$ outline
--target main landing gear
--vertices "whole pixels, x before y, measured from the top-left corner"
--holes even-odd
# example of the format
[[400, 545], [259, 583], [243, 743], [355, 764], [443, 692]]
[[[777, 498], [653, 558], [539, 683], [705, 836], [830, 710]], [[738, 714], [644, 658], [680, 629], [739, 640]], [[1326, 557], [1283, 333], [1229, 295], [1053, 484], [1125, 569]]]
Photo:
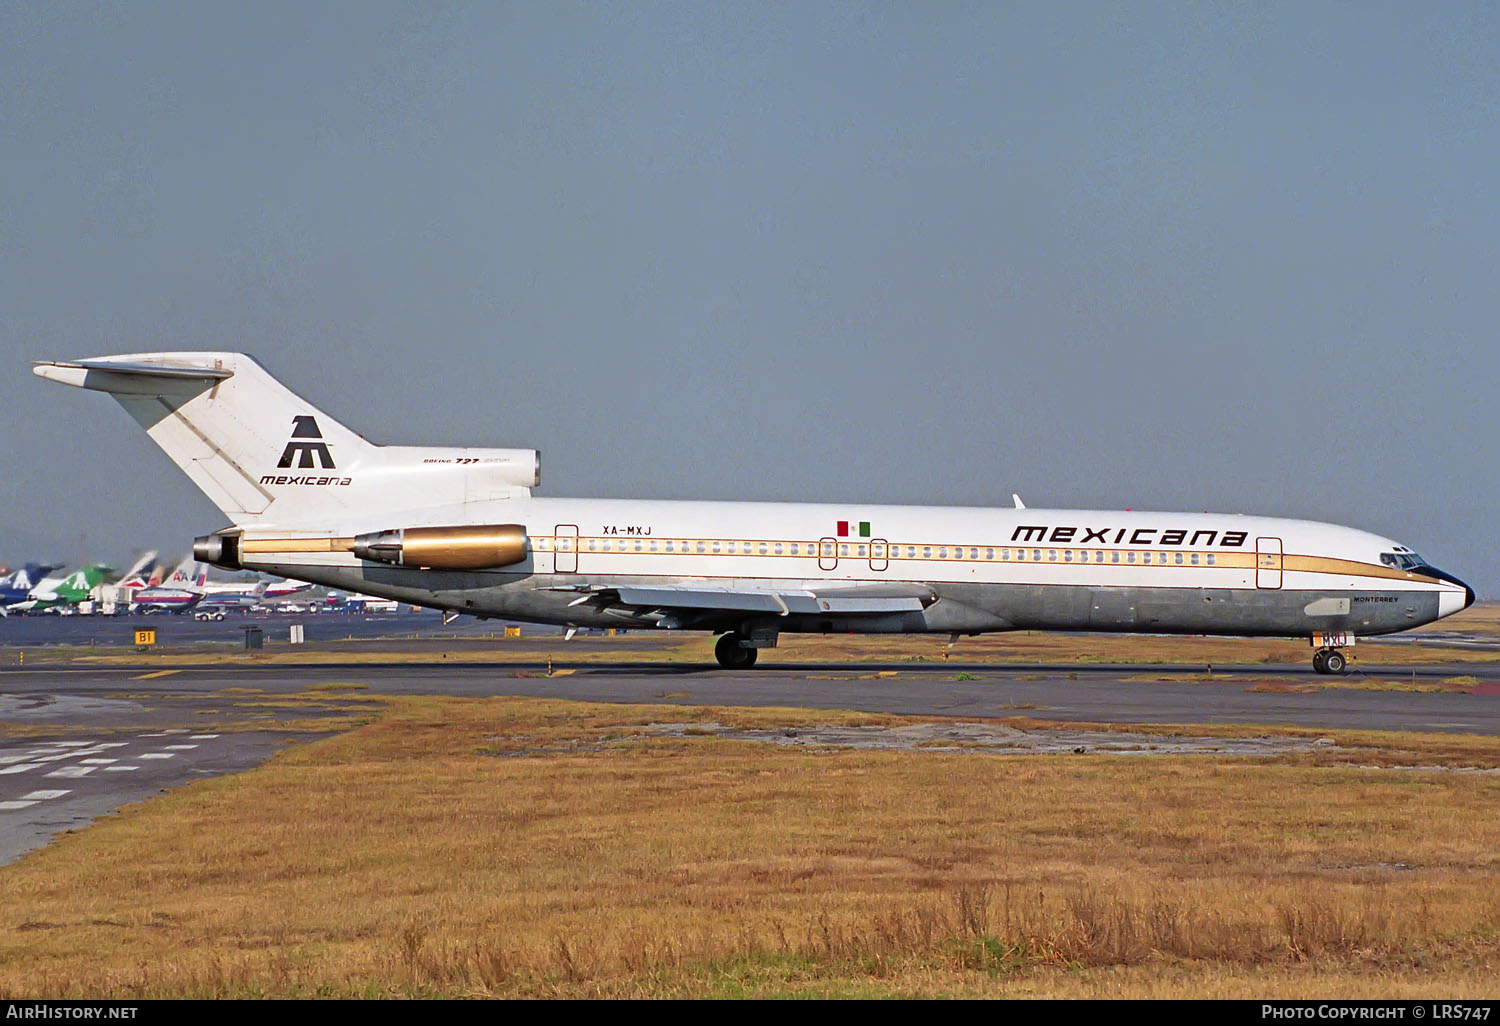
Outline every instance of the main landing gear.
[[727, 632], [721, 636], [715, 646], [715, 655], [720, 666], [729, 669], [747, 669], [753, 666], [757, 660], [758, 650], [752, 647], [747, 647], [742, 644], [742, 636], [735, 632]]
[[1312, 658], [1313, 667], [1317, 673], [1328, 675], [1341, 675], [1346, 671], [1347, 665], [1346, 657], [1338, 649], [1324, 648], [1317, 651]]

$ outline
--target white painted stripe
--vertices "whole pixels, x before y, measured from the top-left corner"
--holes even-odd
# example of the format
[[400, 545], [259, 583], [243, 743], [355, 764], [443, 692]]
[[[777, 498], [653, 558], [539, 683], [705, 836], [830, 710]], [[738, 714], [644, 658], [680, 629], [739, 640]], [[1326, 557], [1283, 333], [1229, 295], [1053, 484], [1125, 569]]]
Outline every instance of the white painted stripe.
[[160, 752], [158, 753], [145, 753], [139, 756], [140, 759], [154, 759], [158, 760], [165, 759], [170, 759], [175, 757], [175, 753], [168, 753]]
[[0, 801], [0, 811], [9, 811], [22, 809], [38, 804], [34, 801], [30, 801], [11, 800], [9, 801]]
[[169, 745], [165, 748], [170, 751], [176, 751], [193, 750], [199, 747], [195, 744], [179, 744], [175, 745]]
[[70, 767], [64, 767], [45, 775], [50, 778], [58, 778], [77, 779], [86, 776], [94, 771], [96, 767], [90, 766], [74, 766]]
[[39, 763], [24, 763], [22, 764], [14, 765], [0, 770], [0, 775], [13, 774], [41, 768], [43, 768], [43, 764]]
[[87, 758], [80, 760], [81, 764], [98, 766], [107, 765], [119, 761], [114, 758]]
[[128, 746], [128, 742], [110, 742], [106, 743], [101, 743], [97, 746], [101, 749], [110, 749], [124, 747]]
[[48, 800], [57, 798], [72, 793], [68, 790], [37, 790], [20, 797], [24, 800]]
[[54, 747], [89, 747], [94, 742], [84, 741], [49, 741], [42, 744]]
[[0, 765], [7, 765], [19, 762], [25, 762], [33, 757], [29, 755], [11, 755], [7, 756], [0, 756]]
[[113, 765], [104, 768], [104, 772], [115, 772], [136, 771], [141, 767], [134, 765]]
[[195, 734], [190, 736], [190, 740], [203, 740], [216, 739], [221, 735], [217, 734]]

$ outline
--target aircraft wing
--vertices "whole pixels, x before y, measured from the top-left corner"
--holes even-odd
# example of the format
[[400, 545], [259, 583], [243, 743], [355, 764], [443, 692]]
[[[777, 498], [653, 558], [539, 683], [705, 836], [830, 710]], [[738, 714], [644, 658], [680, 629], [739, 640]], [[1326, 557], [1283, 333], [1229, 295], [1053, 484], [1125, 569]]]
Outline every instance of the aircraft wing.
[[921, 611], [937, 599], [930, 589], [920, 585], [835, 586], [812, 588], [704, 587], [685, 585], [624, 584], [577, 586], [557, 590], [576, 590], [582, 593], [570, 605], [590, 605], [596, 609], [636, 616], [653, 612], [686, 623], [744, 614], [774, 616], [805, 615], [872, 616]]

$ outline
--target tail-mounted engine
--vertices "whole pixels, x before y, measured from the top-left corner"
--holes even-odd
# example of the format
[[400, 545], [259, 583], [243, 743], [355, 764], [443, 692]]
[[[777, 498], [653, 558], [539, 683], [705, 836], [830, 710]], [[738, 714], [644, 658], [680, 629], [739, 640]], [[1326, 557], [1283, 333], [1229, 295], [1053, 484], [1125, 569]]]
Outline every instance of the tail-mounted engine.
[[527, 553], [527, 540], [524, 525], [496, 525], [404, 528], [363, 534], [355, 537], [351, 550], [357, 558], [401, 566], [445, 570], [481, 570], [508, 566], [524, 561]]

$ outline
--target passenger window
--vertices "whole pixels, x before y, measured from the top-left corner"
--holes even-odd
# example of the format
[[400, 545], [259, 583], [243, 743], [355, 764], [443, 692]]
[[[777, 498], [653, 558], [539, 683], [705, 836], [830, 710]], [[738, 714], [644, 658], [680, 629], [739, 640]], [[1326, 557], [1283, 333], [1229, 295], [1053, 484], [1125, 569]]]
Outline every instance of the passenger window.
[[782, 555], [784, 551], [784, 547], [782, 543], [775, 543], [773, 548], [774, 554], [778, 555]]
[[1213, 553], [1208, 553], [1206, 559], [1207, 557], [1207, 564], [1211, 566], [1216, 565], [1216, 555]]
[[1110, 553], [1111, 557], [1111, 563], [1116, 564], [1120, 563], [1120, 555], [1118, 551], [1114, 551]]
[[1025, 550], [1017, 550], [1017, 561], [1025, 561], [1026, 557]]
[[1136, 552], [1132, 551], [1127, 554], [1127, 561], [1129, 564], [1133, 564], [1137, 562], [1137, 556]]
[[1033, 561], [1041, 561], [1041, 550], [1032, 550], [1032, 557]]
[[768, 550], [767, 543], [763, 542], [759, 544], [758, 549], [759, 554], [767, 554]]
[[1063, 554], [1065, 562], [1073, 562], [1073, 550], [1064, 550]]
[[1200, 561], [1200, 557], [1198, 553], [1191, 553], [1191, 565], [1199, 565]]
[[1048, 561], [1056, 561], [1057, 557], [1057, 550], [1048, 550]]
[[985, 559], [991, 561], [995, 559], [995, 553], [993, 548], [985, 548]]
[[1182, 552], [1176, 552], [1175, 555], [1174, 560], [1177, 565], [1182, 565], [1184, 562], [1184, 558]]

